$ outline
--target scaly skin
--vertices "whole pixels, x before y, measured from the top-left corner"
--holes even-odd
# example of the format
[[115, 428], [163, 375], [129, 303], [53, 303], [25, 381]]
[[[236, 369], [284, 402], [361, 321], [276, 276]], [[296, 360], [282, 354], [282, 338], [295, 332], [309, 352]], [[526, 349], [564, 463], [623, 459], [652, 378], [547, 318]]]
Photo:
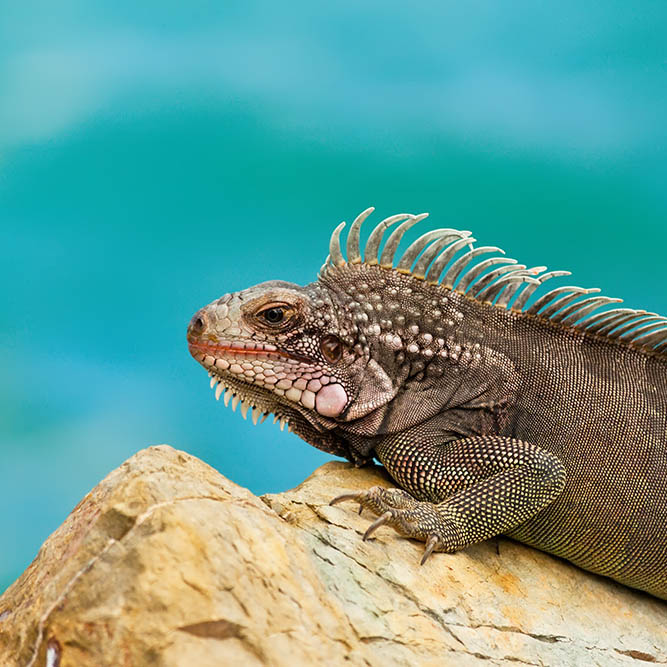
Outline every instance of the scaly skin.
[[[362, 262], [358, 241], [360, 225], [370, 209], [352, 223], [345, 261], [339, 247], [340, 226], [332, 236], [331, 255], [317, 282], [305, 287], [274, 281], [225, 296], [200, 310], [189, 323], [188, 338], [191, 354], [208, 369], [217, 390], [257, 418], [272, 413], [310, 444], [360, 464], [377, 457], [402, 489], [375, 489], [341, 496], [331, 502], [354, 500], [378, 515], [365, 537], [385, 523], [404, 535], [426, 541], [425, 560], [434, 550], [452, 552], [502, 533], [667, 600], [667, 320], [637, 310], [598, 310], [612, 299], [586, 297], [591, 291], [565, 287], [548, 293], [526, 308], [531, 292], [551, 276], [498, 257], [465, 267], [476, 256], [498, 249], [474, 249], [457, 261], [472, 243], [467, 232], [436, 229], [412, 244], [393, 269], [393, 255], [403, 232], [424, 216], [397, 215], [380, 223], [370, 235]], [[379, 248], [385, 229], [400, 222], [381, 252]]]

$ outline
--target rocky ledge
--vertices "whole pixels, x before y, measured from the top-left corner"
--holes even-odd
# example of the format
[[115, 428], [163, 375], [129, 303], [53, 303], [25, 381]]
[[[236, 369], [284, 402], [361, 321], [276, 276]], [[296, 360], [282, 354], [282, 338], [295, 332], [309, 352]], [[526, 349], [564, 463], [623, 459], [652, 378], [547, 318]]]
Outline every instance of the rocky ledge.
[[0, 598], [0, 664], [45, 667], [143, 665], [185, 666], [326, 664], [331, 665], [490, 665], [511, 662], [539, 665], [617, 665], [667, 662], [667, 603], [580, 570], [563, 561], [502, 538], [453, 555], [436, 554], [420, 568], [421, 544], [400, 538], [389, 528], [381, 528], [368, 543], [360, 539], [371, 517], [358, 515], [351, 504], [329, 507], [329, 499], [344, 491], [390, 483], [379, 468], [356, 469], [342, 462], [327, 463], [293, 491], [258, 498], [194, 457], [164, 445], [141, 451], [110, 474], [82, 500], [58, 530], [49, 537], [28, 569]]

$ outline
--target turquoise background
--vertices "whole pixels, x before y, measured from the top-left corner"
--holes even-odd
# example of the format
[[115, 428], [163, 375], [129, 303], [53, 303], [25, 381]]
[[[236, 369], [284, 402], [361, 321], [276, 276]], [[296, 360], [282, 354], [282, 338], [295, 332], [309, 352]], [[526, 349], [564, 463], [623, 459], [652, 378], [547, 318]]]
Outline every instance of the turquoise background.
[[267, 423], [257, 428], [215, 402], [205, 371], [188, 357], [184, 329], [195, 310], [225, 292], [273, 278], [309, 283], [325, 258], [331, 228], [373, 204], [379, 217], [402, 211], [431, 211], [430, 225], [470, 228], [482, 243], [499, 245], [522, 262], [572, 270], [574, 284], [596, 286], [636, 307], [667, 313], [664, 273], [667, 236], [667, 4], [663, 2], [456, 3], [314, 2], [40, 2], [33, 0], [0, 5], [0, 591], [21, 572], [79, 499], [115, 466], [146, 445], [165, 442], [199, 456], [232, 479], [258, 493], [292, 487], [328, 457]]

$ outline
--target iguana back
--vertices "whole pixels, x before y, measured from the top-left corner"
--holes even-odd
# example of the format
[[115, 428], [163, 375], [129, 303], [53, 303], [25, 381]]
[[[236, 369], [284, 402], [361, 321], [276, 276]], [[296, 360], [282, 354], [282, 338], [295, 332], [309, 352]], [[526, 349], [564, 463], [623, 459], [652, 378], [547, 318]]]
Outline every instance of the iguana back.
[[336, 498], [356, 500], [379, 516], [366, 535], [382, 524], [392, 525], [403, 534], [427, 541], [425, 559], [433, 550], [454, 551], [502, 532], [586, 568], [667, 599], [667, 320], [652, 313], [609, 307], [616, 299], [590, 295], [595, 291], [566, 286], [546, 292], [541, 284], [566, 272], [545, 273], [544, 267], [529, 269], [499, 255], [497, 248], [474, 248], [469, 233], [444, 228], [423, 234], [395, 261], [395, 253], [405, 231], [425, 216], [398, 215], [380, 222], [369, 235], [362, 260], [358, 230], [372, 208], [357, 217], [348, 236], [346, 261], [339, 245], [340, 225], [331, 236], [330, 253], [317, 282], [303, 288], [276, 280], [222, 298], [196, 313], [188, 332], [191, 352], [208, 370], [219, 397], [224, 389], [226, 402], [241, 403], [244, 416], [251, 406], [254, 420], [271, 412], [311, 444], [359, 463], [378, 457], [403, 490], [374, 489]]

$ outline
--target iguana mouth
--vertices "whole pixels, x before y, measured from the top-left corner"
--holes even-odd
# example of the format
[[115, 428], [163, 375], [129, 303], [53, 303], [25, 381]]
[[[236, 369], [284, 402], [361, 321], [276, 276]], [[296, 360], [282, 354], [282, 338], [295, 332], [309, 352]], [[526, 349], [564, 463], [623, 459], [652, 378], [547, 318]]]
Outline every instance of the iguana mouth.
[[190, 351], [193, 357], [202, 356], [210, 356], [216, 359], [226, 356], [234, 357], [241, 356], [250, 356], [268, 359], [290, 358], [290, 355], [280, 350], [274, 345], [266, 343], [248, 341], [244, 342], [236, 341], [225, 341], [217, 342], [188, 340], [188, 343]]

